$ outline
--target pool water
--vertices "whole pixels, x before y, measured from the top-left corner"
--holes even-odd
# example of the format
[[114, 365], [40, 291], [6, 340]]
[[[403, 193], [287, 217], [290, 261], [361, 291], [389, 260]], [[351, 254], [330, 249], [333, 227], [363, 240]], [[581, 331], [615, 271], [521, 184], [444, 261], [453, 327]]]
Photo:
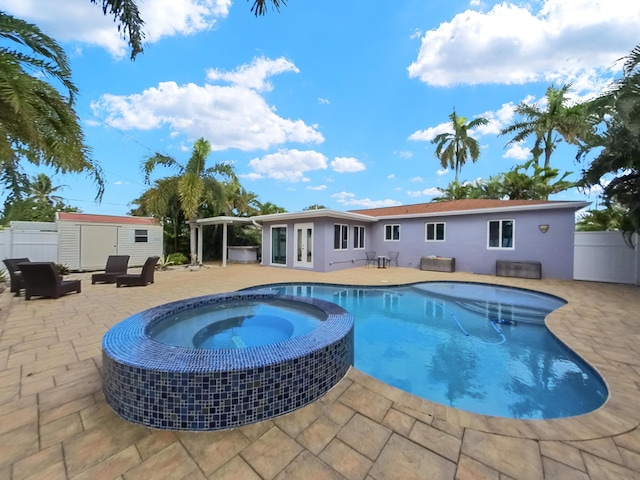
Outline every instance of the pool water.
[[430, 282], [405, 286], [381, 287], [360, 287], [318, 284], [283, 284], [267, 286], [285, 294], [323, 299], [339, 304], [355, 317], [355, 367], [389, 384], [408, 392], [439, 403], [476, 413], [522, 419], [547, 419], [578, 415], [594, 410], [603, 404], [608, 394], [605, 384], [596, 372], [556, 338], [544, 325], [545, 315], [567, 303], [562, 299], [532, 291], [481, 284], [446, 282]]
[[216, 349], [238, 349], [273, 344], [306, 334], [319, 326], [326, 318], [324, 312], [315, 306], [277, 299], [227, 301], [221, 304], [205, 305], [178, 312], [163, 319], [152, 325], [148, 332], [149, 337], [157, 341], [170, 345], [189, 348]]

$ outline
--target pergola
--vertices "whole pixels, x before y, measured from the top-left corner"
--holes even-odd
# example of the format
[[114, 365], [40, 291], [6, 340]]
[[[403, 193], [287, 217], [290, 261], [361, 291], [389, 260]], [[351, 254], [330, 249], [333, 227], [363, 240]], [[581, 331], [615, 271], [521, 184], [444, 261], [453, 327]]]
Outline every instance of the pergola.
[[228, 225], [235, 223], [251, 223], [258, 225], [249, 218], [241, 217], [219, 216], [217, 217], [213, 217], [198, 219], [194, 222], [189, 222], [190, 230], [190, 250], [192, 253], [197, 245], [197, 257], [200, 264], [202, 263], [203, 253], [203, 227], [207, 225], [223, 225], [222, 265], [222, 267], [227, 267]]

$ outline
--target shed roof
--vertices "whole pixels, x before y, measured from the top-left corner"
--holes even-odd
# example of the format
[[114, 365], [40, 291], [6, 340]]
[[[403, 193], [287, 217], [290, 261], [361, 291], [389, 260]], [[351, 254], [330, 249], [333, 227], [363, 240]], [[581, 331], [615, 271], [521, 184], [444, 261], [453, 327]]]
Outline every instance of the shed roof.
[[58, 212], [57, 215], [58, 220], [83, 222], [102, 223], [116, 223], [125, 224], [148, 225], [156, 226], [160, 224], [156, 219], [149, 217], [120, 216], [92, 214], [65, 212]]

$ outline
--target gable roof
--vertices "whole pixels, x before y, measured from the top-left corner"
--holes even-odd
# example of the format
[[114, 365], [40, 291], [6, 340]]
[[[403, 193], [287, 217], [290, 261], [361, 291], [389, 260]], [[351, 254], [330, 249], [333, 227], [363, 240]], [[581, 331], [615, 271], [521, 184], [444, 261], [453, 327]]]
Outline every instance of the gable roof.
[[426, 203], [348, 211], [352, 213], [381, 218], [416, 216], [454, 215], [495, 212], [499, 211], [555, 209], [559, 208], [577, 210], [586, 207], [590, 202], [576, 201], [523, 200], [468, 199]]
[[83, 222], [104, 223], [137, 224], [135, 225], [159, 225], [159, 223], [156, 219], [149, 217], [117, 216], [66, 212], [58, 212], [57, 215], [58, 220]]

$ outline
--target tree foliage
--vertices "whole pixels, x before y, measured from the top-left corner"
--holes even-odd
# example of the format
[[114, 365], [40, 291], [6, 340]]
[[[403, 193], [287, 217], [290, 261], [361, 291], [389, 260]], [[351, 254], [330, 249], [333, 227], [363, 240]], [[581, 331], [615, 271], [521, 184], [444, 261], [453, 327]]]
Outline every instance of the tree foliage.
[[89, 148], [85, 144], [83, 133], [73, 106], [77, 90], [71, 79], [71, 73], [66, 55], [56, 41], [42, 32], [37, 26], [0, 12], [0, 38], [6, 41], [0, 48], [0, 170], [4, 178], [9, 180], [8, 188], [15, 194], [13, 179], [22, 174], [21, 161], [25, 160], [35, 165], [47, 165], [62, 173], [86, 173], [92, 176], [97, 186], [97, 199], [101, 198], [105, 188], [101, 169], [91, 160]]
[[559, 88], [552, 86], [548, 87], [545, 94], [546, 102], [546, 107], [543, 109], [537, 105], [522, 102], [516, 107], [515, 111], [522, 119], [502, 130], [500, 135], [514, 135], [507, 145], [522, 142], [530, 136], [534, 136], [534, 145], [531, 151], [535, 162], [539, 164], [540, 157], [544, 154], [544, 166], [549, 168], [551, 155], [561, 141], [580, 146], [580, 140], [589, 137], [593, 127], [593, 121], [585, 104], [570, 104], [567, 96], [572, 84], [566, 84]]
[[[559, 170], [548, 167], [543, 167], [536, 165], [534, 158], [525, 163], [514, 167], [508, 171], [491, 177], [487, 180], [479, 180], [472, 182], [460, 183], [456, 181], [452, 182], [445, 188], [439, 188], [443, 195], [434, 199], [434, 201], [442, 201], [474, 198], [485, 199], [536, 200], [546, 200], [549, 196], [574, 187], [576, 183], [565, 180], [572, 172], [566, 172], [559, 178]], [[532, 173], [527, 172], [532, 168]]]
[[455, 170], [455, 182], [458, 182], [459, 171], [469, 158], [475, 163], [480, 156], [480, 149], [478, 141], [469, 135], [469, 131], [481, 125], [487, 124], [488, 120], [481, 117], [468, 122], [465, 117], [458, 117], [455, 109], [449, 116], [451, 123], [451, 132], [443, 133], [436, 136], [430, 143], [437, 145], [434, 154], [440, 161], [442, 168], [450, 168]]
[[578, 154], [578, 159], [583, 159], [595, 149], [598, 153], [589, 166], [584, 170], [580, 185], [585, 188], [596, 186], [602, 187], [602, 195], [605, 205], [616, 204], [628, 210], [630, 221], [629, 230], [640, 232], [640, 45], [637, 45], [625, 60], [622, 77], [600, 97], [589, 103], [590, 110], [597, 115], [601, 122], [599, 131], [593, 135], [588, 143]]

